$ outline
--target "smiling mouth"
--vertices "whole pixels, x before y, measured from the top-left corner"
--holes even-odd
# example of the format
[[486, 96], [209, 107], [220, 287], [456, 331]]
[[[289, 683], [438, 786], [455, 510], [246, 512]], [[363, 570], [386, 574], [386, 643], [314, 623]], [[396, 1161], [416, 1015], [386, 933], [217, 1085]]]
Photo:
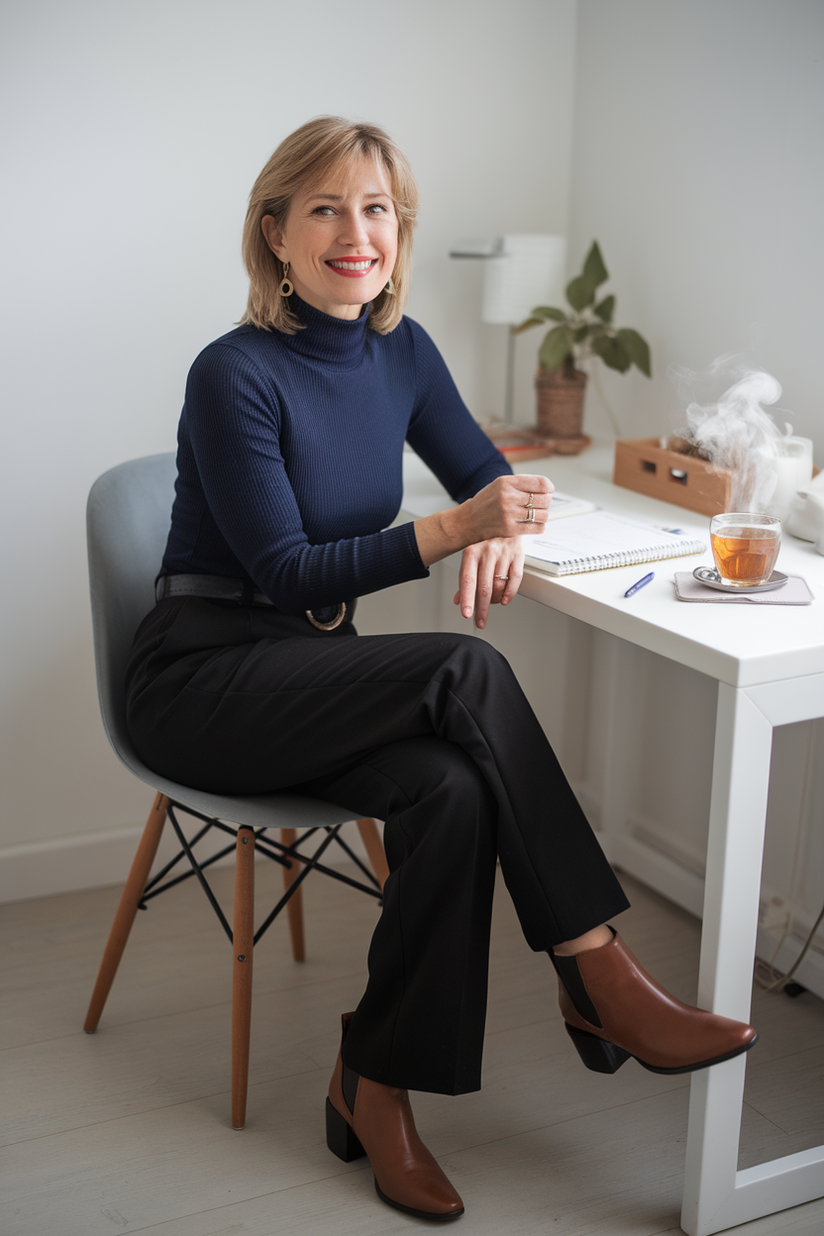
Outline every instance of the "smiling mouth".
[[364, 273], [372, 269], [379, 259], [353, 259], [349, 260], [329, 260], [325, 264], [333, 269], [348, 273]]

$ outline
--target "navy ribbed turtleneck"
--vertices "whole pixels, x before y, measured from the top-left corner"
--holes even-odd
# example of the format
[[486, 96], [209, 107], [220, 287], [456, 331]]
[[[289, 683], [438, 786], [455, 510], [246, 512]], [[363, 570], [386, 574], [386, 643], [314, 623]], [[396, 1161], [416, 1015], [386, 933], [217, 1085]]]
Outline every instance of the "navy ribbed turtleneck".
[[218, 339], [198, 356], [189, 374], [178, 436], [178, 481], [163, 569], [167, 573], [203, 573], [253, 581], [283, 612], [298, 613], [426, 575], [411, 523], [387, 529], [399, 510], [402, 494], [401, 462], [404, 438], [435, 472], [455, 501], [463, 501], [509, 468], [468, 413], [436, 348], [421, 327], [406, 318], [387, 336], [368, 328], [368, 309], [355, 321], [331, 318], [294, 297], [289, 302], [306, 327], [293, 335], [243, 326]]
[[365, 305], [358, 319], [346, 320], [330, 316], [314, 308], [293, 294], [290, 300], [290, 307], [305, 327], [291, 335], [278, 333], [278, 337], [292, 352], [323, 364], [348, 369], [354, 368], [361, 364], [369, 337], [373, 334], [368, 327], [369, 307]]

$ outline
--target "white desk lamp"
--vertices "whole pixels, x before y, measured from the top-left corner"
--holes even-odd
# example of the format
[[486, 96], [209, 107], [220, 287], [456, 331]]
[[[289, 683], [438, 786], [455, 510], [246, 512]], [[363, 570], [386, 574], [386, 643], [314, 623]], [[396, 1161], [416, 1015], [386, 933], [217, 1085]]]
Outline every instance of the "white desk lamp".
[[[540, 305], [560, 305], [564, 294], [566, 258], [566, 237], [541, 234], [517, 234], [505, 236], [495, 242], [455, 246], [449, 255], [456, 258], [481, 258], [485, 261], [482, 318], [485, 323], [513, 326], [526, 319], [534, 308]], [[514, 363], [514, 336], [508, 331], [506, 372], [505, 421], [511, 424], [513, 411]]]

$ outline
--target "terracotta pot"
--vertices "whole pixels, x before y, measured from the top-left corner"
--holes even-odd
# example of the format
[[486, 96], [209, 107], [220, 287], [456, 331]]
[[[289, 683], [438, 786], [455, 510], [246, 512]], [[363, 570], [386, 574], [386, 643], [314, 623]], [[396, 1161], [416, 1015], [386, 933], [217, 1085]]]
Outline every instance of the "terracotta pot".
[[564, 366], [551, 371], [540, 365], [535, 381], [537, 394], [537, 424], [539, 432], [555, 439], [576, 438], [581, 437], [587, 374]]

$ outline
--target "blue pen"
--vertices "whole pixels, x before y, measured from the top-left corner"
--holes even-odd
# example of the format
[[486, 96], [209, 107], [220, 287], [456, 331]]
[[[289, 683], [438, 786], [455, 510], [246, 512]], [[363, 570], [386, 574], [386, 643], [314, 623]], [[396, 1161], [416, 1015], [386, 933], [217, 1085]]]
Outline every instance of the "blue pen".
[[651, 582], [654, 578], [654, 572], [651, 572], [645, 576], [634, 584], [624, 593], [624, 597], [627, 598], [632, 596], [642, 588]]

